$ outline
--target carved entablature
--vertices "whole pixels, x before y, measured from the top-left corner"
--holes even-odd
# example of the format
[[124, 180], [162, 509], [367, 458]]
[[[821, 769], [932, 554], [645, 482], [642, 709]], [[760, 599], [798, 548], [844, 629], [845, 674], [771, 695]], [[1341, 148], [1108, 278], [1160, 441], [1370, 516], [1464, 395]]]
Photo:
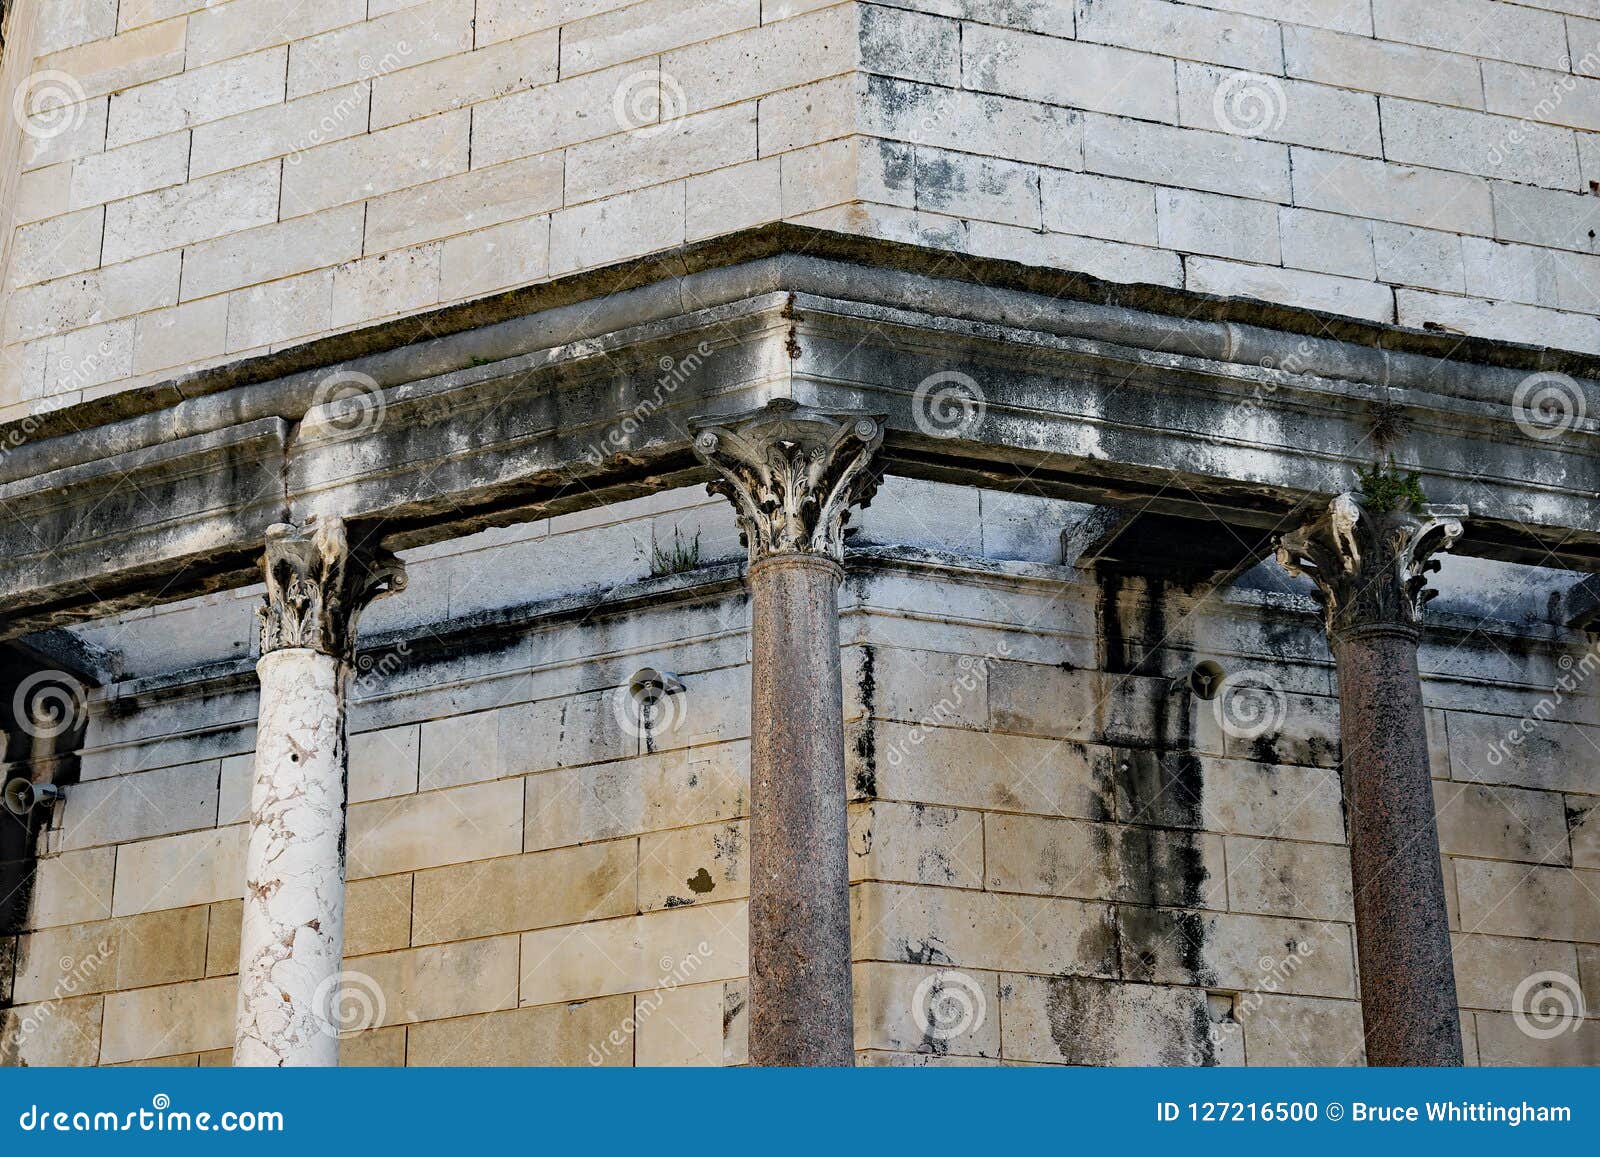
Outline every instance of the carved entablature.
[[404, 564], [390, 552], [375, 548], [351, 548], [343, 519], [326, 518], [298, 526], [280, 523], [268, 528], [262, 566], [267, 589], [264, 605], [258, 608], [262, 654], [283, 648], [311, 648], [347, 662], [353, 660], [357, 621], [362, 610], [373, 600], [403, 589], [406, 581]]
[[1463, 506], [1429, 506], [1374, 512], [1356, 494], [1346, 493], [1334, 498], [1322, 514], [1277, 539], [1276, 558], [1290, 574], [1310, 577], [1319, 588], [1331, 637], [1363, 628], [1385, 627], [1416, 630], [1421, 625], [1424, 605], [1438, 593], [1427, 586], [1427, 576], [1441, 567], [1436, 554], [1449, 550], [1462, 533]]
[[792, 553], [819, 555], [843, 562], [843, 531], [852, 506], [868, 506], [882, 475], [875, 456], [884, 432], [882, 416], [861, 411], [816, 410], [782, 399], [762, 409], [728, 419], [707, 419], [696, 423], [695, 452], [721, 476], [707, 485], [710, 492], [730, 498], [752, 563], [777, 554]]

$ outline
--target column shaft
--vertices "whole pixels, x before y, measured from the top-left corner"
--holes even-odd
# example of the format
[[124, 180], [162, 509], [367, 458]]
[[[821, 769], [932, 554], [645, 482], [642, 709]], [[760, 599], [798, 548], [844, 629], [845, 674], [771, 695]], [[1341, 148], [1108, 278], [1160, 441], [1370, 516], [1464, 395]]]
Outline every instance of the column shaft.
[[329, 1066], [338, 1064], [339, 1037], [327, 1013], [336, 1000], [342, 959], [346, 777], [344, 663], [312, 648], [294, 647], [267, 652], [259, 661], [260, 698], [257, 749], [254, 764], [242, 928], [234, 1064], [242, 1066]]
[[695, 453], [718, 473], [707, 489], [731, 500], [750, 559], [752, 680], [751, 709], [750, 1061], [756, 1065], [851, 1065], [854, 1047], [842, 687], [839, 653], [838, 590], [843, 573], [844, 529], [853, 508], [868, 505], [882, 474], [875, 457], [884, 437], [882, 414], [814, 409], [780, 398], [763, 409], [725, 419], [696, 419]]
[[750, 972], [751, 995], [750, 1060], [755, 1065], [848, 1065], [854, 1063], [843, 714], [837, 597], [841, 568], [825, 555], [781, 554], [753, 563], [748, 574], [752, 613]]
[[1462, 1064], [1460, 1024], [1417, 659], [1417, 634], [1404, 628], [1356, 630], [1336, 635], [1333, 641], [1339, 681], [1342, 743], [1361, 991], [1368, 1063], [1377, 1066]]

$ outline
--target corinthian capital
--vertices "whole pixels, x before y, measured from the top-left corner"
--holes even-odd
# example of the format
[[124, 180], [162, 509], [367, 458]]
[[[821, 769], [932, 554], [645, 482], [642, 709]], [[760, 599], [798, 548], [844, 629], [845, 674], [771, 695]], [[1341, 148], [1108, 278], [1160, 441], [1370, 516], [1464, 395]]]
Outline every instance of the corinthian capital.
[[1415, 630], [1421, 625], [1424, 605], [1438, 593], [1427, 586], [1427, 576], [1441, 567], [1435, 554], [1449, 550], [1462, 533], [1460, 518], [1466, 507], [1407, 506], [1376, 511], [1358, 495], [1347, 492], [1334, 498], [1323, 513], [1277, 539], [1276, 558], [1290, 574], [1310, 576], [1320, 589], [1329, 634], [1333, 636], [1365, 628], [1382, 627]]
[[874, 457], [883, 437], [882, 416], [860, 411], [826, 411], [807, 408], [787, 400], [777, 400], [762, 409], [727, 419], [704, 419], [696, 423], [694, 446], [697, 455], [721, 475], [707, 486], [710, 492], [730, 498], [752, 563], [776, 554], [795, 553], [824, 556], [841, 563], [843, 556], [843, 529], [853, 505], [867, 506], [882, 475]]
[[256, 610], [260, 623], [262, 653], [285, 648], [311, 648], [348, 662], [353, 658], [357, 621], [362, 610], [375, 599], [404, 588], [406, 579], [403, 563], [391, 553], [375, 548], [351, 548], [342, 518], [327, 518], [299, 526], [279, 523], [268, 528], [262, 566], [266, 587], [265, 604]]

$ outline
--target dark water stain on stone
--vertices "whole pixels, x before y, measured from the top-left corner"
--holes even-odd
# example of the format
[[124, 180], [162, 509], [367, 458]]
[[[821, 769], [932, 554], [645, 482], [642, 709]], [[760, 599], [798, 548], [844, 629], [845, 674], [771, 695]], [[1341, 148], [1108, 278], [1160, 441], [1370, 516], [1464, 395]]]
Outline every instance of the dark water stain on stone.
[[870, 799], [876, 797], [875, 730], [873, 719], [875, 708], [875, 651], [871, 645], [864, 645], [857, 681], [858, 694], [862, 707], [862, 722], [856, 734], [854, 745], [858, 763], [853, 787], [859, 796]]
[[695, 874], [686, 880], [687, 885], [692, 892], [702, 895], [711, 892], [715, 887], [715, 882], [706, 868], [702, 867]]
[[[1143, 679], [1142, 693], [1122, 700], [1131, 709], [1118, 730], [1127, 732], [1127, 746], [1112, 753], [1118, 796], [1127, 802], [1126, 825], [1104, 839], [1104, 853], [1115, 860], [1108, 870], [1119, 906], [1114, 947], [1124, 981], [1171, 982], [1175, 972], [1183, 984], [1207, 984], [1213, 979], [1204, 955], [1209, 923], [1200, 912], [1209, 879], [1204, 850], [1204, 766], [1194, 750], [1194, 698], [1185, 684], [1169, 682], [1168, 675], [1188, 668], [1191, 658], [1172, 638], [1183, 625], [1167, 623], [1168, 602], [1178, 593], [1160, 576], [1101, 574], [1100, 631], [1105, 673]], [[1173, 1035], [1158, 1046], [1166, 1063], [1214, 1063], [1217, 1051], [1204, 998], [1177, 1016], [1163, 1016], [1160, 1023]], [[1093, 1032], [1082, 1020], [1096, 1000], [1083, 988], [1058, 983], [1051, 988], [1051, 1026], [1065, 1055], [1073, 1055], [1060, 1038]], [[1140, 613], [1133, 631], [1123, 620], [1123, 596], [1134, 582], [1143, 585]]]

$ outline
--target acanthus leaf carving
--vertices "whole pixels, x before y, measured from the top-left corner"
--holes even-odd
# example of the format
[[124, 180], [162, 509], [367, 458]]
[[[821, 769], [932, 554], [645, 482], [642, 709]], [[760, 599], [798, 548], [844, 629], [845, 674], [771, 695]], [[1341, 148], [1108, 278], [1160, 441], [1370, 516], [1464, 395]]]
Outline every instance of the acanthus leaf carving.
[[351, 547], [344, 520], [333, 517], [309, 520], [303, 527], [281, 522], [268, 528], [262, 564], [266, 593], [263, 606], [257, 608], [262, 654], [285, 648], [311, 648], [347, 662], [353, 661], [357, 622], [362, 611], [374, 600], [405, 588], [405, 565], [393, 554], [379, 548]]
[[1322, 513], [1277, 539], [1276, 560], [1292, 575], [1310, 577], [1318, 587], [1330, 637], [1373, 626], [1417, 630], [1422, 623], [1424, 607], [1438, 592], [1428, 587], [1428, 576], [1441, 568], [1437, 555], [1450, 549], [1461, 536], [1466, 507], [1418, 505], [1377, 511], [1352, 492], [1335, 496]]
[[842, 563], [844, 529], [853, 506], [868, 506], [883, 473], [875, 454], [883, 441], [883, 416], [862, 411], [812, 409], [787, 400], [774, 400], [765, 408], [728, 419], [703, 419], [696, 423], [695, 452], [719, 473], [707, 489], [731, 500], [752, 563], [774, 555], [792, 553], [823, 556]]

